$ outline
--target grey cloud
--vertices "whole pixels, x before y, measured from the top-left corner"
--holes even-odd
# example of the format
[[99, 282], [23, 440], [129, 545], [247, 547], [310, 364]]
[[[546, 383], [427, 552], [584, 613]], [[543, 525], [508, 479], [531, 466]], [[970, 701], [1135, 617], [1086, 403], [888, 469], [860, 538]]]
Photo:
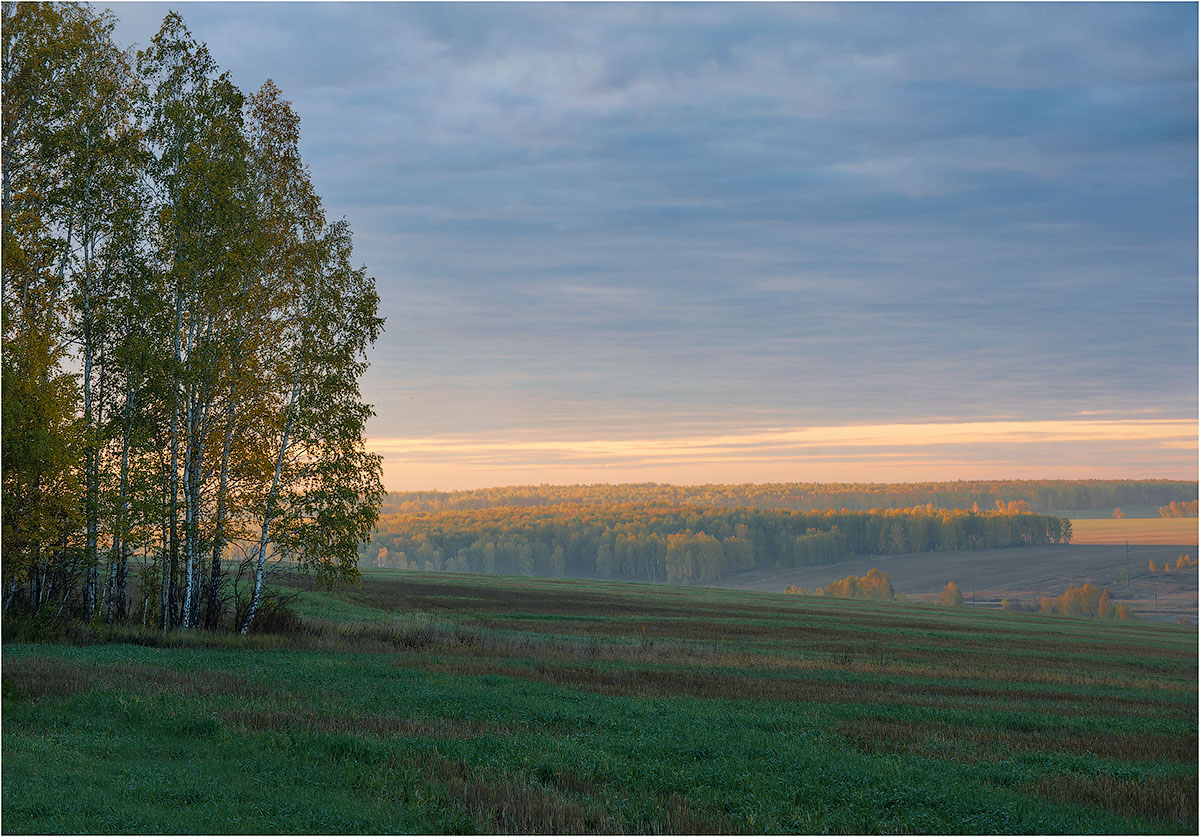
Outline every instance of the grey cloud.
[[[1153, 407], [1187, 414], [1196, 408], [1196, 8], [1186, 4], [395, 5], [372, 4], [190, 4], [181, 9], [193, 30], [246, 89], [274, 76], [303, 118], [303, 148], [331, 216], [347, 216], [357, 233], [357, 255], [378, 279], [389, 324], [367, 383], [383, 408], [374, 432], [397, 436], [405, 427], [582, 426], [593, 420], [670, 422], [737, 414], [834, 421], [1012, 413], [1045, 418], [1079, 410]], [[127, 32], [157, 28], [158, 6], [122, 5]], [[394, 391], [437, 393], [425, 413]]]

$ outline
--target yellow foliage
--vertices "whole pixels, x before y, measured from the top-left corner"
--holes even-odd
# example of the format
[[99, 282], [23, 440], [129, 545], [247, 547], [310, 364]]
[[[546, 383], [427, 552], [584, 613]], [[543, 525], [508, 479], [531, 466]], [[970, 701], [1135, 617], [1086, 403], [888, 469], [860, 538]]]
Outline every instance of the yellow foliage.
[[1159, 512], [1161, 517], [1166, 518], [1171, 518], [1194, 517], [1200, 516], [1200, 501], [1193, 500], [1180, 503], [1176, 501], [1170, 502], [1168, 506], [1160, 507]]
[[[812, 594], [840, 598], [883, 601], [896, 601], [900, 599], [896, 594], [888, 576], [873, 567], [867, 574], [861, 577], [851, 575], [841, 580], [830, 582], [822, 588], [816, 588]], [[804, 592], [797, 588], [788, 592]]]
[[948, 606], [962, 606], [964, 603], [964, 598], [959, 589], [954, 581], [949, 581], [939, 596], [939, 600], [940, 604]]
[[1087, 582], [1081, 587], [1068, 588], [1063, 595], [1057, 598], [1043, 597], [1040, 612], [1047, 614], [1055, 614], [1109, 618], [1128, 619], [1134, 616], [1132, 609], [1123, 604], [1113, 604], [1106, 588], [1098, 588]]

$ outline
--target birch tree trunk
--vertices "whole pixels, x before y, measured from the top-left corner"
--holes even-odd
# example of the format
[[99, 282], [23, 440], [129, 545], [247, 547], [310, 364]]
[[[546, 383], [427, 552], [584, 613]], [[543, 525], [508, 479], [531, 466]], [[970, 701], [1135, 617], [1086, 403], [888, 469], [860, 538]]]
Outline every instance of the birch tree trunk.
[[[237, 396], [237, 377], [231, 383], [223, 442], [216, 502], [210, 575], [206, 594], [205, 627], [212, 629], [218, 625], [220, 603], [221, 557], [225, 548], [225, 522], [229, 467], [235, 424], [239, 402]], [[241, 351], [234, 350], [231, 366], [236, 369]]]
[[247, 615], [241, 629], [242, 635], [246, 635], [254, 621], [260, 601], [270, 528], [279, 492], [284, 461], [287, 453], [294, 415], [294, 410], [300, 386], [299, 365], [294, 374], [289, 402], [285, 415], [281, 442], [276, 462], [272, 485], [268, 495], [260, 535], [255, 565], [255, 578], [251, 601]]

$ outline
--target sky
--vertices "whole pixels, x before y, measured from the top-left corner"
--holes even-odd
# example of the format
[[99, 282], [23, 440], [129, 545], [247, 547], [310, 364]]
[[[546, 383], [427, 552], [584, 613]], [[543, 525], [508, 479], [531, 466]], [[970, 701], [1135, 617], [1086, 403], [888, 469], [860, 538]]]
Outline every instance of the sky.
[[377, 413], [368, 426], [369, 446], [384, 456], [384, 484], [393, 491], [534, 483], [861, 481], [991, 478], [1197, 478], [1197, 5], [1192, 3], [706, 4], [199, 3], [113, 3], [119, 44], [145, 46], [172, 7], [246, 93], [273, 78], [301, 116], [301, 149], [330, 218], [346, 218], [355, 234], [355, 257], [376, 280], [386, 325], [361, 386]]

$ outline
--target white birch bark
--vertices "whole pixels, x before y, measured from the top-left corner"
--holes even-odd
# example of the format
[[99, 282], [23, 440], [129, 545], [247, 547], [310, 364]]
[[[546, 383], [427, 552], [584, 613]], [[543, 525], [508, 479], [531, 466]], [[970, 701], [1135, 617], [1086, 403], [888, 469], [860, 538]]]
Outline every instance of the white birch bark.
[[247, 634], [254, 621], [260, 601], [266, 557], [266, 550], [269, 538], [269, 531], [280, 486], [283, 465], [287, 451], [294, 415], [294, 408], [299, 390], [299, 366], [294, 373], [289, 403], [285, 416], [284, 426], [271, 489], [268, 496], [261, 529], [255, 567], [255, 579], [250, 607], [241, 631], [243, 635]]

